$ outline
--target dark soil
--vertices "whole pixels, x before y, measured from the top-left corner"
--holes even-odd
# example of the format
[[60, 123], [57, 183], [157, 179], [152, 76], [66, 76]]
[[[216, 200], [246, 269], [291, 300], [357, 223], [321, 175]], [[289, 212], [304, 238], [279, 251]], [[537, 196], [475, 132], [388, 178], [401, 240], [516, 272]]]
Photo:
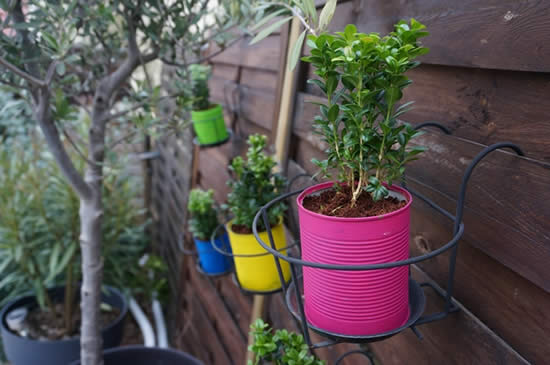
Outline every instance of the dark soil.
[[[55, 305], [55, 315], [49, 312], [43, 311], [38, 307], [30, 310], [28, 315], [25, 321], [27, 330], [30, 338], [37, 339], [57, 340], [75, 337], [80, 335], [81, 312], [79, 306], [75, 306], [74, 310], [77, 312], [72, 315], [72, 330], [67, 332], [63, 315], [64, 304], [59, 303]], [[100, 310], [100, 320], [102, 328], [105, 328], [114, 322], [118, 317], [120, 313], [119, 309], [113, 307], [110, 311]]]
[[[232, 225], [231, 228], [232, 231], [239, 234], [251, 234], [253, 233], [252, 229], [251, 229], [244, 225]], [[259, 229], [258, 233], [264, 232], [266, 230], [264, 229]], [[271, 224], [271, 228], [275, 227], [275, 225]]]
[[375, 202], [369, 193], [362, 192], [356, 202], [355, 206], [351, 207], [351, 188], [344, 186], [337, 189], [333, 188], [314, 195], [310, 195], [304, 198], [303, 203], [304, 208], [313, 212], [327, 216], [342, 217], [368, 217], [377, 216], [393, 212], [405, 206], [407, 202], [391, 197]]
[[252, 229], [251, 229], [244, 225], [232, 225], [231, 228], [232, 231], [239, 234], [253, 234]]

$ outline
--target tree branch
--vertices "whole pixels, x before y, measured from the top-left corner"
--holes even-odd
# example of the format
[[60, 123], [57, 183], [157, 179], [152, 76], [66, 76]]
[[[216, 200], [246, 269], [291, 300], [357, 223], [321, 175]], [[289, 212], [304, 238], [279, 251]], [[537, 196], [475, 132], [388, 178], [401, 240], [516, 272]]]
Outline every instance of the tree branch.
[[11, 63], [4, 58], [5, 57], [0, 56], [0, 64], [20, 77], [32, 84], [39, 87], [43, 87], [47, 85], [47, 83], [43, 80], [37, 78], [33, 76], [21, 69]]
[[74, 165], [63, 145], [57, 128], [53, 120], [49, 106], [50, 100], [50, 95], [47, 88], [41, 88], [38, 92], [38, 106], [35, 112], [35, 116], [39, 124], [49, 147], [62, 172], [81, 199], [86, 200], [90, 199], [92, 195], [92, 191]]
[[216, 56], [222, 53], [228, 49], [236, 43], [247, 36], [244, 34], [229, 42], [226, 46], [222, 47], [218, 50], [204, 57], [197, 59], [193, 61], [184, 63], [180, 63], [175, 61], [171, 61], [165, 58], [161, 58], [162, 62], [171, 66], [186, 67], [192, 64], [198, 64], [207, 61]]
[[[141, 102], [119, 112], [110, 115], [106, 117], [108, 119], [106, 120], [111, 120], [119, 118], [131, 112], [139, 109], [154, 101], [150, 98]], [[186, 92], [182, 91], [180, 92], [175, 93], [168, 95], [159, 97], [155, 100], [159, 101], [167, 99], [170, 99], [181, 95], [185, 93]]]
[[100, 166], [104, 166], [105, 164], [90, 160], [86, 156], [80, 149], [66, 130], [67, 129], [61, 128], [62, 132], [73, 148], [82, 159], [88, 163], [93, 165]]

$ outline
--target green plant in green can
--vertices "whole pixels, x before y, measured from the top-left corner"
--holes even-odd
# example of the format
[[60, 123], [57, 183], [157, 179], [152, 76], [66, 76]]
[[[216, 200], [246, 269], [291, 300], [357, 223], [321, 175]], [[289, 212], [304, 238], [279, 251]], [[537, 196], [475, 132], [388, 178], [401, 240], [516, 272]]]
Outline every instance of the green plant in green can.
[[203, 241], [209, 240], [212, 234], [219, 224], [218, 217], [218, 209], [217, 209], [214, 197], [214, 192], [211, 188], [207, 191], [199, 189], [192, 189], [189, 196], [188, 209], [192, 217], [189, 221], [189, 228], [193, 235], [195, 237]]
[[[227, 206], [234, 216], [233, 226], [243, 226], [247, 228], [252, 232], [252, 224], [255, 216], [260, 208], [281, 194], [286, 184], [286, 179], [281, 175], [272, 171], [276, 164], [274, 157], [267, 155], [264, 151], [266, 146], [267, 136], [256, 134], [249, 136], [248, 143], [249, 146], [245, 160], [240, 156], [233, 159], [230, 168], [234, 175], [232, 180], [228, 181], [231, 191], [228, 196], [228, 201]], [[279, 203], [270, 208], [268, 214], [270, 224], [273, 226], [278, 224], [286, 208], [286, 204]], [[258, 228], [261, 231], [266, 229], [263, 221], [259, 221]]]
[[223, 110], [220, 104], [211, 104], [208, 82], [211, 76], [211, 67], [200, 64], [189, 65], [189, 72], [188, 76], [191, 82], [192, 94], [192, 109], [191, 114], [194, 130], [201, 145], [213, 145], [227, 140], [228, 136], [224, 120]]
[[192, 88], [193, 98], [193, 110], [198, 111], [207, 110], [211, 108], [208, 81], [211, 76], [211, 67], [206, 65], [198, 64], [194, 64], [189, 67], [190, 77]]

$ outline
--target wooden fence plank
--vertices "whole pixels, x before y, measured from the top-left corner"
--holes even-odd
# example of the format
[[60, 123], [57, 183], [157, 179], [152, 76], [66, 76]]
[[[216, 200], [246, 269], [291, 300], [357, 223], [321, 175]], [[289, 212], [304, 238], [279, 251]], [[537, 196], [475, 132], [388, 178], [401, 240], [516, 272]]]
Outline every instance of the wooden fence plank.
[[[477, 167], [469, 182], [464, 221], [466, 226], [465, 236], [477, 247], [499, 261], [546, 290], [550, 291], [550, 217], [550, 205], [540, 203], [550, 200], [550, 165], [545, 165], [507, 153], [497, 151], [487, 157]], [[458, 195], [459, 183], [468, 164], [483, 146], [455, 138], [434, 133], [426, 133], [414, 142], [429, 147], [420, 159], [408, 165], [408, 174], [448, 196], [454, 202]]]
[[[414, 83], [405, 90], [403, 102], [415, 100], [414, 108], [402, 117], [413, 124], [430, 120], [442, 123], [453, 131], [453, 135], [463, 137], [482, 144], [489, 144], [501, 141], [508, 141], [524, 145], [527, 156], [550, 163], [550, 139], [545, 137], [550, 131], [550, 105], [539, 101], [550, 94], [550, 74], [455, 68], [427, 65], [423, 65], [408, 72], [408, 76]], [[318, 107], [302, 101], [318, 99], [313, 96], [299, 94], [297, 102], [311, 120], [318, 112]], [[308, 93], [319, 95], [318, 87], [309, 84], [305, 87]], [[313, 77], [310, 69], [308, 77]]]
[[[421, 341], [409, 330], [384, 341], [373, 343], [373, 349], [383, 364], [461, 364], [528, 364], [528, 362], [465, 308], [459, 304], [461, 308], [460, 312], [452, 314], [444, 320], [423, 325], [418, 328], [425, 338]], [[426, 289], [425, 291], [427, 302], [426, 313], [436, 312], [442, 308], [443, 302], [432, 290]], [[417, 268], [413, 268], [412, 272], [415, 279], [419, 281], [426, 281], [430, 279]]]
[[[550, 312], [544, 309], [550, 307], [550, 295], [471, 245], [466, 239], [462, 239], [459, 244], [455, 282], [455, 297], [524, 357], [535, 364], [545, 363], [550, 354], [546, 333], [550, 332]], [[451, 238], [452, 224], [448, 219], [441, 216], [419, 199], [415, 199], [411, 216], [411, 255], [420, 255], [435, 250]], [[420, 263], [419, 267], [441, 286], [446, 288], [449, 266], [448, 253]], [[441, 194], [430, 188], [409, 182], [410, 186], [435, 201], [441, 201]]]
[[[217, 63], [222, 63], [232, 65], [239, 65], [248, 67], [274, 71], [278, 73], [279, 61], [279, 56], [280, 48], [279, 35], [275, 34], [268, 37], [254, 45], [249, 45], [251, 38], [246, 38], [241, 40], [220, 54], [212, 58], [210, 62]], [[213, 46], [212, 52], [216, 51], [217, 47]]]
[[550, 37], [550, 6], [544, 1], [485, 0], [481, 2], [474, 0], [455, 1], [451, 0], [413, 0], [404, 2], [395, 0], [369, 2], [359, 14], [354, 13], [353, 1], [338, 6], [331, 26], [332, 30], [342, 31], [347, 23], [355, 23], [361, 32], [377, 32], [384, 34], [392, 30], [395, 23], [400, 20], [414, 18], [426, 25], [430, 35], [422, 42], [432, 51], [420, 59], [425, 63], [466, 67], [544, 72], [550, 71], [550, 46], [546, 40]]

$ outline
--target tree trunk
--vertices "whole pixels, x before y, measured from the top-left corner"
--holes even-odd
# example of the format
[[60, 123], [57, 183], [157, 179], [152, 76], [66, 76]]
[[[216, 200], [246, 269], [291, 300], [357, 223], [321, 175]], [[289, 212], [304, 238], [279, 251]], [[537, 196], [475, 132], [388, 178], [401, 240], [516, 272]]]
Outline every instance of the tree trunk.
[[89, 132], [89, 153], [87, 167], [85, 174], [85, 180], [92, 192], [90, 199], [80, 199], [80, 206], [81, 234], [80, 239], [82, 258], [82, 277], [81, 300], [82, 315], [81, 334], [81, 365], [103, 365], [102, 352], [103, 346], [102, 342], [100, 318], [101, 288], [103, 265], [101, 250], [103, 206], [102, 197], [103, 175], [102, 163], [104, 159], [105, 139], [105, 131], [106, 127], [105, 116], [109, 111], [107, 100], [101, 87], [96, 92], [92, 116], [92, 122]]

